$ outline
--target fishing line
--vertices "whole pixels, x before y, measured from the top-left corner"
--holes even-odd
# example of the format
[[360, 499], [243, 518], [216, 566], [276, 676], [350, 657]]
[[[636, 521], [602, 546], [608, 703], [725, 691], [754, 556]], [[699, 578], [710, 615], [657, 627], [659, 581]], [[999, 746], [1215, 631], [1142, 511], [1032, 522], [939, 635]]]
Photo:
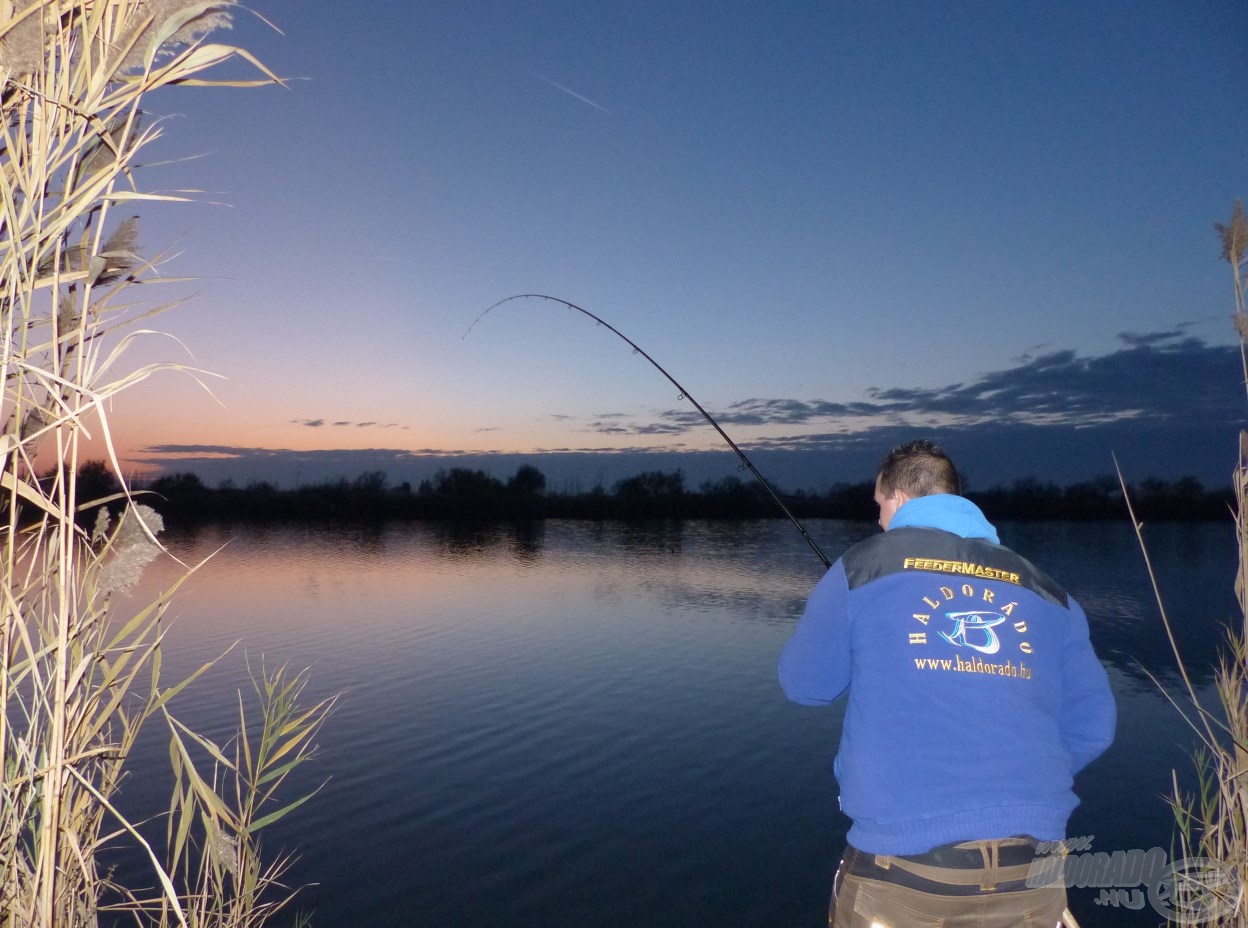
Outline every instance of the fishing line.
[[825, 568], [831, 567], [831, 563], [799, 520], [794, 516], [762, 474], [720, 425], [674, 377], [638, 345], [620, 331], [598, 316], [580, 306], [560, 298], [542, 294], [531, 293], [514, 295], [501, 300], [489, 307], [474, 320], [462, 337], [464, 340], [482, 318], [497, 307], [514, 300], [534, 298], [555, 302], [593, 319], [597, 324], [606, 328], [629, 345], [635, 353], [641, 355], [679, 391], [679, 399], [687, 399], [718, 433], [740, 459], [742, 463], [766, 490], [774, 501], [798, 530], [823, 563]]

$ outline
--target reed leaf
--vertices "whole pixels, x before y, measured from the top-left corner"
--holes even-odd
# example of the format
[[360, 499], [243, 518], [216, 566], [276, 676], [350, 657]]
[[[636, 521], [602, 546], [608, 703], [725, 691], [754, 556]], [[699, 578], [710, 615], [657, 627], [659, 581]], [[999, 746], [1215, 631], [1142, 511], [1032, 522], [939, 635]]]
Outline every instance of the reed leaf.
[[[272, 810], [273, 790], [309, 751], [315, 718], [280, 701], [261, 709], [269, 736], [250, 760], [281, 753], [271, 782], [231, 781], [230, 749], [170, 725], [172, 774], [168, 858], [161, 860], [113, 802], [136, 737], [152, 716], [167, 717], [174, 700], [208, 665], [168, 687], [161, 680], [166, 611], [185, 577], [135, 609], [117, 592], [133, 583], [146, 560], [159, 554], [158, 524], [128, 490], [87, 501], [76, 481], [85, 440], [97, 438], [115, 475], [123, 474], [108, 418], [112, 402], [158, 373], [180, 371], [203, 383], [209, 375], [180, 364], [131, 365], [126, 356], [137, 339], [153, 333], [135, 325], [167, 308], [130, 300], [135, 285], [155, 282], [158, 260], [141, 254], [136, 206], [192, 200], [195, 191], [150, 191], [140, 183], [141, 159], [165, 128], [142, 118], [145, 94], [175, 86], [243, 87], [278, 82], [275, 75], [242, 49], [206, 39], [238, 8], [232, 0], [36, 0], [22, 4], [0, 1], [0, 315], [0, 487], [8, 530], [0, 534], [0, 569], [5, 570], [0, 625], [0, 928], [94, 928], [105, 890], [119, 893], [117, 907], [143, 925], [259, 925], [287, 896], [265, 899], [288, 859], [263, 867], [246, 829]], [[161, 894], [144, 900], [99, 872], [98, 853], [121, 839], [133, 839], [153, 864]], [[210, 73], [230, 60], [252, 65], [255, 78], [227, 81]], [[77, 523], [93, 506], [102, 511], [115, 505], [124, 512], [115, 529], [106, 517], [90, 529]], [[197, 751], [207, 751], [208, 767], [196, 770]], [[293, 720], [297, 723], [280, 739], [271, 735]]]
[[[1183, 705], [1172, 699], [1200, 741], [1192, 757], [1197, 784], [1194, 794], [1181, 789], [1177, 773], [1172, 771], [1172, 791], [1168, 800], [1174, 814], [1178, 847], [1175, 859], [1202, 859], [1208, 863], [1198, 878], [1176, 875], [1169, 889], [1175, 914], [1168, 924], [1201, 924], [1218, 928], [1248, 928], [1248, 797], [1248, 432], [1239, 433], [1239, 457], [1232, 477], [1236, 500], [1233, 514], [1239, 551], [1235, 587], [1240, 609], [1236, 624], [1226, 634], [1213, 680], [1218, 702], [1216, 709], [1203, 704], [1179, 651], [1149, 558], [1142, 529], [1124, 492], [1165, 628], [1184, 684]], [[1229, 225], [1214, 224], [1222, 244], [1222, 257], [1233, 266], [1234, 320], [1240, 339], [1241, 357], [1248, 387], [1248, 312], [1245, 308], [1242, 270], [1248, 249], [1248, 224], [1241, 201], [1235, 200]]]

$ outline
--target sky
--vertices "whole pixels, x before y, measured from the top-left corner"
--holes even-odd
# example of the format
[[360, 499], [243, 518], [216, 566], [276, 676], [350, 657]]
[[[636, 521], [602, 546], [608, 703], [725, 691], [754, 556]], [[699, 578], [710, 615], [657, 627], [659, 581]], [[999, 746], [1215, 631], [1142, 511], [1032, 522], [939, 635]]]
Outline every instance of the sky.
[[1213, 227], [1248, 190], [1248, 8], [1241, 0], [990, 2], [594, 2], [590, 0], [330, 3], [326, 0], [256, 0], [223, 38], [254, 51], [288, 86], [243, 90], [177, 88], [150, 101], [166, 132], [139, 178], [149, 190], [197, 189], [196, 202], [144, 209], [140, 241], [175, 281], [144, 292], [153, 300], [183, 299], [132, 358], [188, 363], [214, 376], [161, 375], [118, 400], [110, 416], [117, 444], [133, 474], [192, 469], [210, 481], [268, 479], [285, 486], [385, 469], [395, 483], [461, 464], [508, 472], [529, 461], [569, 487], [680, 465], [694, 479], [735, 473], [736, 459], [680, 392], [608, 330], [555, 301], [505, 298], [534, 292], [562, 298], [603, 318], [661, 363], [782, 487], [813, 488], [869, 478], [882, 453], [905, 437], [937, 437], [980, 486], [1033, 476], [1065, 483], [1113, 471], [1115, 455], [1129, 479], [1193, 474], [1210, 484], [1228, 482], [1246, 406], [1233, 312], [1232, 276]]

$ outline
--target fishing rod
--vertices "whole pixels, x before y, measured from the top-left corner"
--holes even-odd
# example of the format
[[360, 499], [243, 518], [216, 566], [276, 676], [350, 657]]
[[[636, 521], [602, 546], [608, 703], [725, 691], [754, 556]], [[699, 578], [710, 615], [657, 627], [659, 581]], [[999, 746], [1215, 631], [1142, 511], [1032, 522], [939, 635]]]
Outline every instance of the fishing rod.
[[774, 501], [798, 530], [822, 562], [825, 568], [829, 568], [831, 563], [802, 524], [792, 513], [769, 483], [741, 449], [718, 423], [678, 381], [643, 349], [620, 331], [598, 316], [580, 306], [560, 298], [543, 294], [530, 293], [513, 295], [497, 302], [481, 313], [464, 334], [463, 340], [483, 317], [497, 307], [514, 300], [533, 298], [551, 301], [583, 314], [607, 329], [628, 344], [636, 354], [640, 354], [679, 391], [679, 399], [687, 399], [718, 433], [740, 459], [742, 463], [766, 490]]

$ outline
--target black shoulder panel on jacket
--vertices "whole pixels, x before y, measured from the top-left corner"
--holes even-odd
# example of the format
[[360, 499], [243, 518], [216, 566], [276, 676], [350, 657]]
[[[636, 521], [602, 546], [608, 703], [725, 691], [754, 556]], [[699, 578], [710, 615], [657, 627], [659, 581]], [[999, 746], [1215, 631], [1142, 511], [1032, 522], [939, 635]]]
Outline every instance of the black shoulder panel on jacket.
[[851, 547], [842, 557], [850, 590], [895, 573], [917, 571], [947, 574], [952, 578], [987, 579], [1010, 583], [1029, 589], [1061, 607], [1068, 607], [1068, 595], [1059, 585], [1023, 557], [1006, 548], [981, 539], [966, 539], [952, 533], [932, 528], [904, 527], [874, 536]]

